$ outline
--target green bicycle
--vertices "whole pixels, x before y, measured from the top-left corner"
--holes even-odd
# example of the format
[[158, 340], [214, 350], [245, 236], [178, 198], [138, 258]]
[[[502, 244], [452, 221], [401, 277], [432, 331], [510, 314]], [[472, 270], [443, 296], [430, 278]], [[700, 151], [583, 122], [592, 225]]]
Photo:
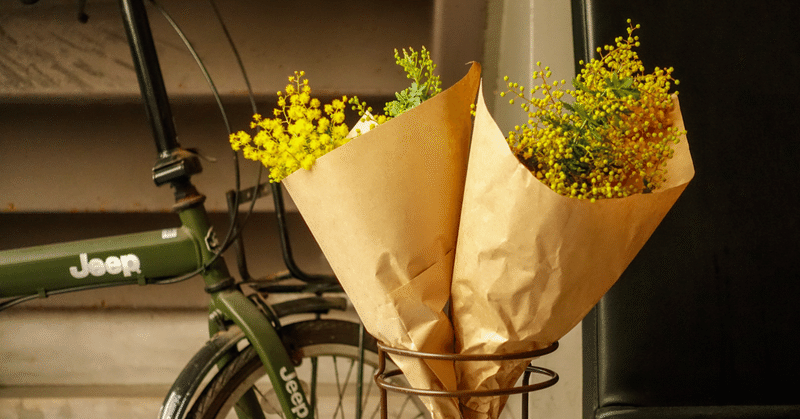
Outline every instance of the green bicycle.
[[[171, 185], [175, 196], [174, 210], [181, 222], [177, 227], [153, 231], [0, 251], [0, 311], [28, 300], [70, 292], [133, 284], [145, 285], [174, 283], [201, 275], [210, 298], [208, 319], [210, 338], [178, 376], [162, 405], [159, 418], [300, 418], [378, 417], [380, 394], [370, 376], [379, 363], [376, 342], [357, 322], [321, 318], [326, 313], [345, 310], [347, 302], [335, 277], [305, 274], [293, 261], [280, 185], [256, 182], [256, 186], [241, 190], [238, 186], [227, 194], [232, 226], [224, 238], [217, 237], [204, 206], [205, 198], [190, 180], [203, 169], [196, 151], [179, 146], [143, 0], [118, 0], [146, 111], [155, 141], [158, 156], [152, 175], [157, 186]], [[273, 197], [287, 273], [257, 279], [251, 276], [244, 262], [244, 249], [239, 232], [240, 206], [254, 201], [269, 194]], [[425, 409], [416, 397], [399, 396], [391, 402], [393, 417], [425, 417]], [[235, 243], [240, 278], [233, 278], [220, 254]], [[276, 304], [267, 303], [266, 295], [278, 293], [314, 294]], [[287, 316], [305, 314], [312, 319], [283, 324]], [[245, 285], [256, 293], [247, 294], [242, 290]]]

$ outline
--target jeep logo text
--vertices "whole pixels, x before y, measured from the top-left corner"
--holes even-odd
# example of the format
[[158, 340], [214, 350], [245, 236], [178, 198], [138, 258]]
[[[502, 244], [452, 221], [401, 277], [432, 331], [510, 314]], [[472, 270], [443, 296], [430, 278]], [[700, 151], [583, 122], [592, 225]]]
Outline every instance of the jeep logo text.
[[290, 374], [286, 367], [282, 367], [279, 372], [285, 384], [285, 388], [290, 395], [290, 399], [293, 406], [291, 410], [294, 414], [301, 418], [305, 418], [309, 413], [308, 407], [304, 399], [304, 395], [300, 389], [300, 384], [296, 378], [296, 374], [293, 370]]
[[139, 258], [133, 254], [118, 256], [110, 256], [103, 260], [99, 258], [94, 258], [90, 260], [85, 252], [79, 255], [80, 261], [80, 268], [73, 266], [69, 268], [70, 275], [78, 280], [86, 277], [90, 274], [97, 277], [107, 274], [116, 275], [121, 273], [126, 277], [130, 277], [132, 272], [141, 273]]

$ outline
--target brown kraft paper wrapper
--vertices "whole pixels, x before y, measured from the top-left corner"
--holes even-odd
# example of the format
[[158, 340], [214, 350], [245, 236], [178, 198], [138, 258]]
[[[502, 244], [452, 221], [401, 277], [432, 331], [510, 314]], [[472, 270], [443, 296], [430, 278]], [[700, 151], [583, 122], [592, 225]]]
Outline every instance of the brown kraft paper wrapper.
[[[472, 120], [469, 109], [476, 97], [480, 80], [480, 65], [475, 63], [464, 78], [450, 88], [416, 107], [354, 139], [317, 160], [311, 171], [300, 170], [287, 177], [283, 182], [369, 332], [383, 343], [393, 347], [426, 352], [452, 353], [454, 340], [452, 326], [444, 309], [450, 297], [450, 285], [467, 163]], [[453, 391], [457, 386], [452, 362], [393, 357], [413, 387]], [[460, 418], [457, 400], [448, 398], [427, 398], [423, 400], [436, 418]]]
[[[484, 105], [482, 90], [478, 98], [461, 218], [451, 295], [457, 352], [465, 354], [513, 353], [545, 347], [561, 338], [579, 323], [619, 277], [650, 236], [693, 177], [694, 169], [685, 135], [674, 148], [674, 156], [667, 164], [667, 181], [656, 192], [615, 199], [602, 199], [593, 203], [559, 195], [538, 180], [512, 153], [502, 133]], [[455, 364], [459, 389], [485, 389], [508, 388], [515, 384], [529, 361], [509, 362], [463, 362]], [[463, 399], [462, 413], [465, 418], [497, 418], [506, 401], [505, 397]], [[672, 116], [675, 127], [684, 128], [676, 96]]]

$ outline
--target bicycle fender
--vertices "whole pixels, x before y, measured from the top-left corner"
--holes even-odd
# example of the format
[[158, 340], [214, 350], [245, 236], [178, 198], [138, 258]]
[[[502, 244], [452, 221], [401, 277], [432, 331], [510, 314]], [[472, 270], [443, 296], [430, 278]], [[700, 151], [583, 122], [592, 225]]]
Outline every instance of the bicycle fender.
[[215, 308], [221, 311], [227, 318], [231, 320], [241, 329], [261, 360], [267, 375], [272, 383], [275, 390], [275, 394], [287, 419], [301, 419], [314, 417], [313, 407], [296, 377], [295, 366], [288, 352], [276, 330], [269, 320], [250, 299], [240, 292], [231, 290], [224, 290], [217, 293], [212, 294], [212, 302]]
[[201, 382], [214, 366], [240, 341], [246, 337], [239, 328], [233, 328], [226, 331], [218, 333], [207, 341], [205, 345], [195, 354], [174, 382], [162, 404], [158, 419], [183, 419], [190, 402], [200, 386]]

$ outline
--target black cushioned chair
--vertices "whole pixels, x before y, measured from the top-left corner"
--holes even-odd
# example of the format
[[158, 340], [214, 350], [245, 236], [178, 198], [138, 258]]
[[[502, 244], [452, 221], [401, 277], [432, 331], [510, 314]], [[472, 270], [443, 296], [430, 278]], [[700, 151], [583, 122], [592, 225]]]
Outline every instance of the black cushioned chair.
[[624, 35], [627, 17], [642, 25], [640, 55], [646, 66], [674, 66], [696, 174], [695, 178], [623, 276], [584, 321], [584, 418], [656, 419], [715, 418], [800, 418], [800, 159], [800, 1], [611, 0], [572, 0], [577, 60], [594, 56], [594, 49]]

